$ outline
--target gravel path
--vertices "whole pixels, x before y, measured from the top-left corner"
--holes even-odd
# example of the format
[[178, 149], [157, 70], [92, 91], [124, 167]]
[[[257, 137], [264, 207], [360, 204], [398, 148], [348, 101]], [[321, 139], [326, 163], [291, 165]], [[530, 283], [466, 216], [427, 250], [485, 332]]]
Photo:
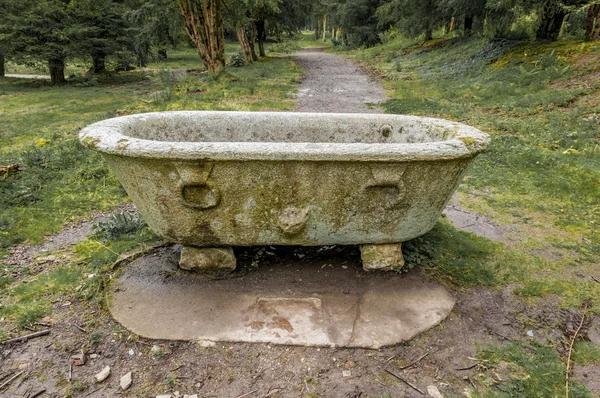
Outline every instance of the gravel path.
[[294, 56], [297, 63], [304, 69], [303, 82], [299, 90], [296, 111], [303, 112], [360, 113], [381, 113], [380, 109], [366, 106], [367, 104], [384, 101], [386, 98], [384, 90], [379, 84], [369, 77], [354, 63], [342, 57], [324, 52], [320, 49], [306, 49]]

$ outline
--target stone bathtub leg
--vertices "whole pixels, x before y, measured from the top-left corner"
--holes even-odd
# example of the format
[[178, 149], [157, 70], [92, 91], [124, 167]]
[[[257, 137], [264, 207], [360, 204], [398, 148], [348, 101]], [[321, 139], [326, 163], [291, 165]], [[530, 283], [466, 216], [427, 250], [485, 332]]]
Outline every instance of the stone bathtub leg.
[[182, 269], [195, 272], [214, 274], [225, 274], [233, 271], [236, 267], [236, 259], [233, 251], [231, 247], [204, 248], [189, 246], [184, 246], [182, 250], [179, 265]]
[[395, 243], [391, 244], [363, 245], [360, 247], [363, 266], [364, 271], [389, 271], [404, 266], [404, 260], [401, 249], [401, 243]]

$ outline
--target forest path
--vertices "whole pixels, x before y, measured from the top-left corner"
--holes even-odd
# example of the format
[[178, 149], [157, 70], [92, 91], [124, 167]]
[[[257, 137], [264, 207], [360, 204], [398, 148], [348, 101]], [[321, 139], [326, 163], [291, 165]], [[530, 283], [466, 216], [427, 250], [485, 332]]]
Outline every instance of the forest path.
[[296, 112], [348, 113], [383, 113], [379, 108], [370, 107], [366, 104], [385, 101], [386, 97], [383, 87], [365, 74], [358, 65], [343, 57], [323, 52], [323, 49], [305, 49], [301, 52], [294, 55], [296, 63], [304, 69], [302, 84], [299, 89]]
[[[386, 100], [385, 90], [378, 82], [366, 75], [360, 67], [347, 58], [333, 54], [323, 52], [323, 48], [306, 49], [294, 55], [295, 62], [303, 68], [302, 83], [298, 91], [298, 100], [295, 111], [300, 112], [339, 113], [380, 113], [384, 112], [375, 104]], [[444, 213], [456, 228], [494, 240], [507, 240], [505, 236], [507, 229], [496, 224], [487, 218], [461, 208], [455, 202], [446, 207]]]

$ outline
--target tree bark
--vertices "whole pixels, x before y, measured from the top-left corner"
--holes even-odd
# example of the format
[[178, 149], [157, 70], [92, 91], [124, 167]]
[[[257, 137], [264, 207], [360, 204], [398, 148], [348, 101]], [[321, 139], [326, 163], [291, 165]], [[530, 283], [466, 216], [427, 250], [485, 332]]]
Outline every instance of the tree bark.
[[179, 5], [185, 22], [186, 31], [195, 44], [198, 52], [206, 69], [214, 73], [218, 73], [225, 65], [224, 40], [224, 32], [222, 6], [222, 0], [178, 0]]
[[600, 33], [600, 4], [594, 4], [589, 6], [587, 11], [586, 28], [585, 41], [595, 41], [599, 39]]
[[327, 17], [325, 14], [323, 17], [323, 33], [322, 38], [324, 43], [326, 41], [327, 25]]
[[553, 41], [557, 40], [565, 17], [567, 14], [563, 7], [562, 7], [553, 0], [546, 0], [542, 7], [542, 13], [541, 22], [536, 33], [536, 37], [541, 40], [546, 39]]
[[258, 57], [255, 50], [255, 45], [257, 38], [257, 31], [255, 23], [251, 23], [250, 30], [250, 37], [249, 42], [253, 61], [258, 61]]
[[248, 63], [253, 63], [254, 61], [249, 41], [247, 35], [246, 26], [242, 25], [236, 28], [237, 37], [241, 48], [244, 53], [245, 58]]
[[5, 77], [5, 54], [4, 50], [0, 48], [0, 78], [3, 77]]
[[318, 40], [319, 40], [320, 36], [319, 19], [317, 16], [315, 19], [315, 41]]
[[456, 18], [453, 16], [450, 21], [448, 31], [448, 33], [453, 33], [453, 32], [455, 28]]
[[51, 84], [60, 84], [66, 82], [64, 75], [64, 71], [65, 67], [64, 59], [52, 59], [48, 61], [49, 71], [51, 79]]
[[105, 64], [106, 54], [102, 52], [96, 52], [92, 54], [93, 64], [93, 72], [96, 73], [101, 73], [105, 72]]
[[425, 32], [425, 36], [424, 40], [427, 41], [432, 40], [433, 38], [432, 33], [433, 35], [432, 29], [429, 27], [428, 27]]
[[464, 35], [466, 36], [470, 36], [472, 32], [473, 21], [474, 19], [473, 15], [471, 15], [467, 14], [466, 16], [465, 14], [464, 25]]
[[257, 40], [259, 48], [259, 56], [261, 57], [265, 57], [266, 55], [264, 47], [264, 41], [266, 40], [266, 36], [265, 21], [263, 20], [256, 20], [255, 23], [257, 36]]

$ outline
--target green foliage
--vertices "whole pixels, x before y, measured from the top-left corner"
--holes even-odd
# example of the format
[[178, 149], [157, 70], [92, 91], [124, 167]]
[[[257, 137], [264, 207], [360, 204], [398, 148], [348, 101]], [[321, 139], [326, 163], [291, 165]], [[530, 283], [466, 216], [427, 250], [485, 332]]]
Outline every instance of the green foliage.
[[[484, 362], [486, 367], [500, 373], [510, 380], [501, 382], [491, 381], [492, 386], [484, 392], [473, 392], [472, 396], [490, 398], [527, 397], [552, 398], [565, 395], [565, 366], [557, 352], [553, 347], [537, 344], [526, 346], [516, 343], [512, 343], [505, 346], [488, 346], [479, 353], [478, 358]], [[569, 396], [574, 397], [591, 397], [589, 391], [583, 386], [578, 383], [570, 381]], [[490, 377], [483, 380], [488, 382], [494, 379]]]
[[589, 364], [600, 364], [600, 347], [596, 344], [592, 342], [588, 341], [577, 341], [574, 347], [572, 359], [574, 363], [582, 365]]
[[70, 265], [57, 268], [30, 281], [23, 281], [13, 286], [8, 287], [2, 292], [3, 300], [0, 310], [0, 317], [5, 317], [10, 320], [14, 320], [20, 327], [29, 326], [51, 312], [51, 306], [49, 300], [51, 296], [70, 292], [82, 278], [83, 270], [75, 265]]
[[497, 256], [502, 256], [502, 245], [466, 232], [460, 231], [453, 227], [451, 223], [446, 221], [437, 223], [431, 231], [424, 235], [404, 243], [403, 250], [407, 270], [417, 266], [427, 269], [432, 273], [463, 287], [476, 286], [493, 286], [499, 282], [498, 273], [494, 264]]
[[116, 240], [122, 238], [132, 238], [147, 228], [147, 225], [138, 213], [122, 212], [110, 215], [109, 215], [105, 221], [101, 221], [94, 225], [94, 237], [105, 243], [111, 240]]
[[234, 67], [243, 67], [247, 65], [247, 62], [245, 56], [242, 52], [238, 52], [230, 57], [230, 59], [228, 65]]

